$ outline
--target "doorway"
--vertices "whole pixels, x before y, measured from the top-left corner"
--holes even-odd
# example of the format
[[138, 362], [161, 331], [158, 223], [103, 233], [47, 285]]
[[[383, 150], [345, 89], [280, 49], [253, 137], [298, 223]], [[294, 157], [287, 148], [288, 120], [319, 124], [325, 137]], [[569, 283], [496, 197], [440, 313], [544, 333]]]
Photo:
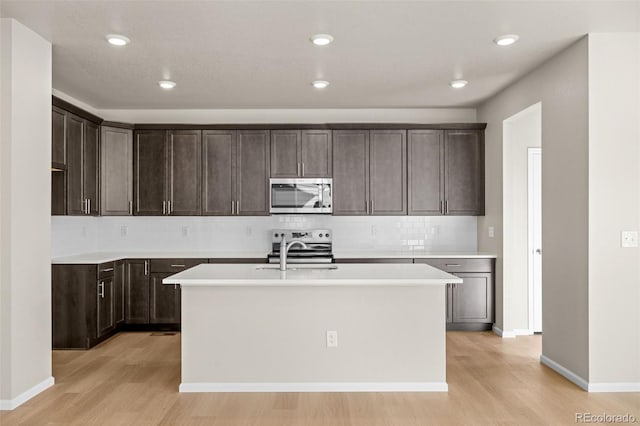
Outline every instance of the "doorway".
[[503, 300], [503, 337], [514, 337], [520, 335], [530, 335], [537, 331], [541, 331], [541, 234], [541, 201], [540, 196], [542, 125], [542, 104], [537, 102], [503, 121], [503, 280], [502, 284]]
[[528, 281], [529, 293], [529, 327], [533, 333], [542, 333], [542, 240], [541, 177], [541, 148], [528, 148], [528, 244], [529, 260], [528, 265], [529, 277]]

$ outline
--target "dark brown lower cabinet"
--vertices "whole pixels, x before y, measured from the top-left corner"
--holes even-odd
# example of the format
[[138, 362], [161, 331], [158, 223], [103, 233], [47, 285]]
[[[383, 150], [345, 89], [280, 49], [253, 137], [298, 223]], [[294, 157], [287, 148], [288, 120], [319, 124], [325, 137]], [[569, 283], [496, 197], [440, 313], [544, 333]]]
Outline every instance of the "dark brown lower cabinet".
[[495, 259], [485, 258], [470, 258], [466, 259], [454, 258], [444, 259], [415, 259], [414, 263], [425, 263], [457, 276], [463, 279], [463, 283], [447, 284], [446, 299], [447, 330], [490, 330], [495, 319], [494, 306], [494, 273]]
[[105, 265], [52, 265], [52, 345], [54, 349], [88, 349], [109, 336], [116, 330], [114, 304], [114, 284], [113, 263]]
[[126, 262], [125, 307], [125, 322], [128, 324], [149, 324], [149, 260], [135, 260], [129, 260]]
[[180, 285], [164, 285], [162, 282], [163, 279], [173, 274], [171, 273], [152, 273], [150, 285], [150, 323], [157, 324], [180, 324]]
[[115, 329], [115, 308], [114, 299], [115, 295], [114, 288], [114, 277], [110, 275], [110, 277], [99, 279], [97, 289], [97, 337], [99, 338], [104, 336]]

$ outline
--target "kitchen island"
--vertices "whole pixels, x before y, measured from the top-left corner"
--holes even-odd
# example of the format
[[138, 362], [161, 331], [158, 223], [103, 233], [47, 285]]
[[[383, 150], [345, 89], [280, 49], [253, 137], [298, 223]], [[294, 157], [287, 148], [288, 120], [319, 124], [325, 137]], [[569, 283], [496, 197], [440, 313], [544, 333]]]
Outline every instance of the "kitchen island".
[[357, 264], [333, 265], [320, 269], [297, 265], [284, 272], [271, 265], [202, 264], [164, 279], [163, 284], [180, 284], [182, 289], [182, 371], [181, 392], [255, 392], [346, 391], [447, 391], [445, 340], [445, 284], [463, 282], [460, 278], [424, 264]]

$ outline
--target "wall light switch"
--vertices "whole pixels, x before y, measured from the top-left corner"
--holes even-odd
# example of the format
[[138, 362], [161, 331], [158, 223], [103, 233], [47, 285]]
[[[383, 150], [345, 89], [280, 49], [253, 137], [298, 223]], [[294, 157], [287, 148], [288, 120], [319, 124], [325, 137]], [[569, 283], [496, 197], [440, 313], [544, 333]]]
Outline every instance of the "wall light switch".
[[246, 226], [246, 236], [251, 236], [252, 234], [252, 227], [250, 226]]
[[489, 226], [488, 229], [488, 237], [493, 238], [494, 238], [495, 234], [495, 230], [493, 226]]
[[120, 227], [120, 236], [122, 237], [126, 237], [128, 233], [128, 227], [124, 225]]
[[621, 247], [626, 248], [635, 248], [639, 246], [638, 240], [639, 238], [639, 231], [621, 231]]
[[182, 237], [188, 237], [189, 235], [189, 227], [187, 226], [182, 226], [181, 233], [182, 233]]

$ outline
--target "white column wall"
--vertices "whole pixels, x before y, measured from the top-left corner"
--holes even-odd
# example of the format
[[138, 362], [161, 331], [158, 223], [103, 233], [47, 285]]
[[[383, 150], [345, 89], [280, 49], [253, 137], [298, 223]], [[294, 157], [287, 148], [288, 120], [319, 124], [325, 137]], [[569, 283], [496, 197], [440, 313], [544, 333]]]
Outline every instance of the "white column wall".
[[625, 230], [640, 231], [640, 33], [614, 33], [608, 34], [590, 34], [589, 39], [589, 294], [589, 388], [593, 390], [619, 390], [626, 387], [630, 390], [640, 391], [640, 248], [622, 248], [620, 232]]
[[51, 375], [51, 289], [50, 266], [50, 193], [51, 139], [51, 44], [15, 20], [2, 18], [1, 25], [1, 91], [0, 196], [0, 409], [11, 409], [53, 383]]

